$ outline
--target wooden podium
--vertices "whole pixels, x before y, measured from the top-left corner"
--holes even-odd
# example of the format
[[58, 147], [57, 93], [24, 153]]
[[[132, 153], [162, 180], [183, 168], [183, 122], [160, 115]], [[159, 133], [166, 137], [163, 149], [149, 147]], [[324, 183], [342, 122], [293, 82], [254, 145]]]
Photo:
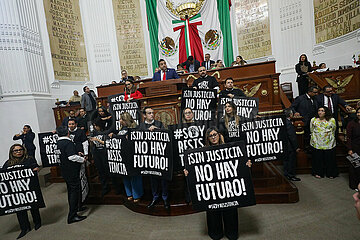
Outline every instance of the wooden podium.
[[[234, 79], [234, 86], [241, 89], [248, 96], [259, 98], [259, 114], [266, 115], [270, 115], [282, 113], [283, 105], [280, 97], [281, 93], [279, 85], [279, 73], [276, 73], [274, 60], [268, 62], [252, 64], [207, 71], [207, 75], [212, 75], [217, 79], [222, 90], [226, 78], [231, 77]], [[88, 203], [95, 204], [123, 204], [134, 211], [147, 214], [165, 216], [187, 214], [193, 212], [191, 205], [185, 204], [184, 187], [185, 179], [183, 173], [175, 173], [169, 187], [169, 195], [171, 206], [170, 210], [166, 211], [162, 205], [156, 206], [153, 210], [149, 210], [145, 207], [151, 200], [151, 193], [149, 181], [148, 177], [143, 178], [145, 194], [140, 204], [134, 204], [126, 200], [126, 196], [124, 192], [118, 195], [113, 191], [101, 199], [101, 188], [97, 177], [89, 179], [91, 188], [90, 195], [88, 199]], [[145, 96], [141, 100], [142, 107], [146, 106], [150, 106], [154, 109], [155, 115], [155, 119], [162, 121], [165, 125], [175, 124], [179, 122], [181, 95], [182, 89], [190, 86], [198, 74], [183, 74], [177, 79], [156, 82], [152, 82], [151, 79], [145, 79], [137, 82], [139, 91]], [[276, 166], [271, 162], [266, 163], [254, 163], [252, 169], [252, 173], [257, 203], [293, 203], [299, 200], [298, 190], [292, 183], [287, 180]], [[124, 84], [112, 84], [105, 86], [97, 86], [98, 96], [97, 103], [100, 105], [107, 106], [107, 97], [111, 95], [123, 93]]]

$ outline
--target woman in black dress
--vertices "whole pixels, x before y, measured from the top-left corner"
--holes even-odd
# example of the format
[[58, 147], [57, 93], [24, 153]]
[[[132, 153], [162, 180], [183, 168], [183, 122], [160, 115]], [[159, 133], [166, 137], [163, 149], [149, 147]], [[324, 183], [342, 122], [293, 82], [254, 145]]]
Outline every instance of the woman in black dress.
[[36, 148], [33, 142], [35, 138], [35, 133], [34, 133], [29, 125], [24, 125], [23, 130], [20, 134], [18, 134], [14, 135], [13, 140], [17, 140], [21, 139], [22, 141], [22, 145], [26, 148], [28, 155], [29, 156], [33, 157], [35, 160], [35, 152]]
[[[3, 164], [3, 169], [7, 169], [11, 168], [15, 166], [20, 167], [27, 167], [32, 168], [33, 171], [39, 171], [39, 166], [34, 158], [28, 155], [26, 148], [19, 144], [15, 144], [10, 147], [9, 154], [9, 159]], [[21, 231], [17, 239], [21, 238], [27, 234], [31, 229], [30, 223], [28, 218], [27, 209], [16, 213], [20, 227]], [[41, 220], [40, 213], [38, 208], [30, 210], [35, 226], [34, 225], [35, 231], [41, 227]]]
[[304, 54], [302, 54], [299, 58], [299, 63], [295, 65], [295, 69], [297, 74], [297, 78], [296, 82], [298, 83], [299, 95], [299, 96], [307, 93], [309, 82], [309, 80], [308, 73], [312, 72], [312, 68], [310, 63], [308, 60], [306, 55]]

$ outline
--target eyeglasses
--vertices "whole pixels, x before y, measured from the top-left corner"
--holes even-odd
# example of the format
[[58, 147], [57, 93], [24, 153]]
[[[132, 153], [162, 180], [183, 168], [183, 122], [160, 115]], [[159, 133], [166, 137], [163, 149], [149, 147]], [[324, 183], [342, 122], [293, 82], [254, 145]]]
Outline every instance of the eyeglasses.
[[185, 115], [189, 115], [193, 113], [191, 112], [184, 112]]
[[131, 83], [127, 84], [124, 85], [128, 86], [132, 84]]
[[209, 138], [214, 138], [218, 136], [218, 133], [214, 133], [214, 134], [209, 135]]
[[14, 149], [13, 152], [21, 152], [25, 149]]

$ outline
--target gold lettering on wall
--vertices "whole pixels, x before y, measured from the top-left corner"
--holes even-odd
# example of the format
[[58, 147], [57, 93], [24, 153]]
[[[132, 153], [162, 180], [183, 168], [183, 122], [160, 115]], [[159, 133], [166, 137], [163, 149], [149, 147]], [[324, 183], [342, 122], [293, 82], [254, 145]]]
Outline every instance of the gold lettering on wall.
[[140, 5], [140, 0], [113, 0], [113, 5], [117, 38], [119, 55], [120, 59], [120, 63], [122, 70], [128, 70], [129, 75], [140, 76], [148, 76], [148, 68], [146, 55], [144, 38], [142, 21]]
[[44, 6], [49, 37], [53, 65], [55, 78], [56, 80], [79, 81], [87, 81], [89, 77], [87, 60], [82, 26], [79, 3], [79, 0], [44, 0]]
[[245, 59], [252, 59], [271, 55], [272, 53], [270, 32], [269, 13], [268, 0], [235, 0], [236, 28], [237, 28], [238, 46], [239, 54]]
[[328, 40], [336, 38], [356, 30], [360, 28], [360, 0], [314, 0], [314, 13], [315, 29], [316, 43], [320, 43]]

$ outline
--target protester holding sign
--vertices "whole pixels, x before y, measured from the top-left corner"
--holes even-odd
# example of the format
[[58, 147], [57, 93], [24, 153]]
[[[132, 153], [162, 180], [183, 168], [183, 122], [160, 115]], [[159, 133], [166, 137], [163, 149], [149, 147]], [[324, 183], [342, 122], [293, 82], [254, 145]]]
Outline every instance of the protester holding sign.
[[23, 130], [20, 134], [15, 134], [13, 138], [13, 140], [17, 140], [21, 139], [22, 141], [23, 146], [25, 147], [28, 153], [28, 155], [34, 158], [35, 158], [35, 152], [36, 148], [33, 142], [35, 138], [35, 135], [30, 126], [31, 125], [24, 125]]
[[219, 120], [219, 130], [223, 133], [225, 140], [225, 142], [233, 142], [240, 141], [240, 133], [239, 129], [240, 123], [240, 118], [237, 114], [236, 105], [232, 102], [227, 102], [225, 105], [225, 114], [222, 119]]
[[137, 90], [135, 84], [134, 85], [134, 80], [128, 79], [125, 83], [125, 92], [124, 97], [125, 95], [125, 101], [129, 102], [134, 99], [139, 99], [143, 97], [143, 96], [140, 91]]
[[[142, 176], [124, 176], [123, 178], [123, 182], [128, 200], [130, 201], [134, 201], [134, 203], [138, 203], [143, 195], [143, 187]], [[121, 126], [120, 130], [115, 133], [117, 134], [109, 134], [110, 137], [123, 136], [127, 135], [129, 129], [136, 129], [137, 125], [134, 120], [128, 112], [123, 112], [120, 116], [120, 122]]]
[[335, 120], [332, 116], [331, 111], [326, 107], [319, 107], [316, 116], [310, 120], [310, 129], [311, 135], [310, 144], [313, 148], [312, 155], [312, 164], [313, 168], [312, 171], [315, 178], [323, 178], [325, 174], [328, 178], [334, 178], [338, 176], [338, 169], [336, 164], [335, 153], [336, 140], [335, 137], [336, 125]]
[[220, 92], [219, 97], [225, 97], [234, 98], [235, 96], [242, 97], [246, 97], [246, 95], [239, 89], [235, 89], [233, 85], [233, 79], [230, 77], [226, 79], [224, 83], [225, 87], [225, 89]]
[[182, 113], [182, 122], [185, 123], [193, 123], [194, 121], [194, 116], [193, 112], [191, 108], [188, 107], [184, 109]]
[[[170, 205], [168, 199], [168, 181], [154, 176], [155, 177], [150, 177], [151, 182], [151, 186], [153, 198], [149, 205], [146, 207], [151, 208], [153, 208], [159, 200], [160, 196], [160, 188], [161, 190], [161, 194], [162, 198], [164, 201], [164, 205], [165, 209], [169, 209]], [[144, 122], [141, 123], [139, 128], [142, 130], [148, 130], [153, 131], [156, 129], [162, 129], [164, 128], [163, 123], [154, 119], [154, 111], [153, 109], [149, 107], [144, 107], [143, 112]]]
[[[33, 171], [39, 171], [39, 166], [34, 158], [28, 155], [26, 148], [19, 144], [15, 144], [10, 147], [9, 154], [9, 159], [3, 164], [3, 169], [7, 169], [15, 166], [19, 166], [32, 168]], [[30, 230], [31, 232], [31, 227], [29, 221], [27, 211], [23, 210], [24, 211], [16, 212], [21, 231], [17, 239], [21, 238], [26, 235]], [[30, 210], [35, 226], [35, 231], [41, 227], [41, 220], [40, 213], [38, 208], [33, 208]]]
[[75, 144], [71, 140], [69, 136], [69, 132], [67, 127], [57, 127], [56, 131], [59, 137], [57, 144], [58, 148], [60, 151], [60, 160], [61, 172], [67, 186], [68, 195], [69, 211], [67, 222], [69, 224], [77, 222], [84, 220], [87, 216], [80, 216], [77, 214], [80, 195], [81, 184], [80, 181], [80, 172], [81, 164], [86, 160], [77, 154]]
[[108, 182], [109, 178], [109, 167], [108, 165], [106, 152], [105, 145], [105, 139], [107, 135], [106, 131], [105, 133], [105, 128], [104, 123], [101, 119], [97, 118], [93, 123], [94, 130], [91, 134], [90, 140], [92, 144], [92, 153], [94, 160], [94, 162], [99, 174], [99, 178], [102, 186], [102, 197], [107, 194], [110, 190], [110, 186]]
[[192, 85], [193, 88], [198, 89], [214, 89], [219, 90], [219, 86], [217, 81], [215, 78], [215, 77], [207, 75], [206, 73], [206, 69], [204, 66], [200, 66], [198, 70], [200, 76], [198, 77], [200, 78], [195, 79]]
[[[238, 215], [237, 208], [226, 208], [224, 209], [220, 208], [217, 210], [208, 210], [206, 211], [208, 230], [208, 235], [213, 239], [221, 239], [224, 235], [229, 239], [238, 239]], [[207, 130], [206, 135], [206, 146], [216, 146], [224, 144], [224, 138], [218, 129], [212, 127]], [[221, 179], [220, 175], [225, 178], [225, 174], [229, 174], [229, 170], [232, 167], [228, 166], [227, 172], [225, 173], [225, 166], [220, 167], [220, 165], [217, 165], [217, 177]], [[249, 167], [251, 167], [251, 162], [249, 159], [246, 164]], [[226, 157], [221, 158], [219, 163], [226, 160]], [[209, 175], [204, 173], [204, 178], [210, 178]], [[251, 205], [255, 204], [255, 199], [252, 199], [250, 206]], [[189, 172], [185, 169], [184, 172], [187, 177]], [[189, 162], [196, 161], [195, 159], [188, 159]], [[237, 150], [233, 150], [233, 154], [236, 155]], [[214, 158], [219, 158], [215, 155], [213, 155]], [[221, 157], [222, 153], [217, 155]], [[238, 173], [230, 173], [235, 175]], [[226, 189], [221, 191], [226, 192]], [[209, 174], [212, 176], [215, 174]], [[202, 178], [199, 175], [198, 178]], [[248, 195], [253, 195], [253, 193], [251, 194]], [[212, 184], [213, 186], [216, 184]]]
[[106, 133], [106, 134], [110, 133], [113, 129], [113, 121], [112, 116], [107, 110], [104, 106], [102, 106], [98, 108], [97, 109], [93, 114], [91, 118], [92, 123], [93, 123], [99, 119], [102, 123], [104, 126], [104, 130]]
[[[356, 118], [347, 125], [347, 143], [348, 153], [351, 157], [352, 156], [356, 153], [360, 156], [360, 109], [359, 107], [356, 111]], [[355, 168], [351, 165], [350, 164], [349, 169], [350, 187], [355, 188], [360, 182], [360, 168]]]

